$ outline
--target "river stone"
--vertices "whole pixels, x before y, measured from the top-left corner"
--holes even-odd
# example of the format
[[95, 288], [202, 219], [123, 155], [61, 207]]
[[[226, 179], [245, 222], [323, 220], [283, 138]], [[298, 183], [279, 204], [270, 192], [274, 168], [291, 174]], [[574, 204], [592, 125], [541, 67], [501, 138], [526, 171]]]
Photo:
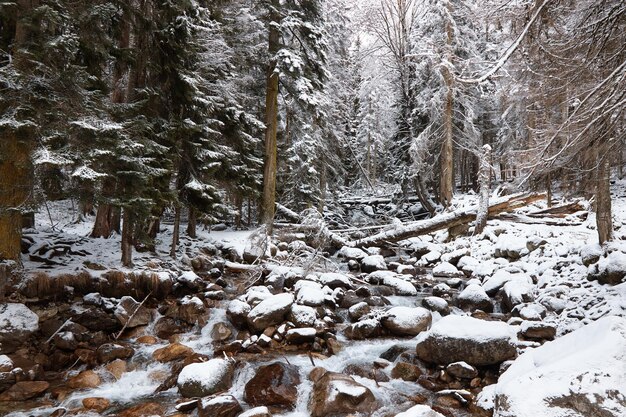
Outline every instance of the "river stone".
[[472, 379], [478, 375], [478, 370], [474, 367], [464, 362], [460, 361], [461, 362], [456, 362], [449, 364], [446, 368], [446, 372], [451, 375], [458, 378], [465, 379]]
[[431, 311], [439, 312], [442, 316], [449, 314], [450, 309], [447, 301], [442, 298], [433, 296], [423, 298], [421, 302], [422, 306], [423, 306]]
[[101, 413], [110, 407], [110, 402], [108, 399], [100, 397], [90, 397], [82, 400], [83, 407], [88, 410], [93, 410], [99, 413]]
[[213, 327], [211, 331], [211, 336], [214, 342], [223, 342], [231, 338], [233, 333], [231, 329], [227, 323], [221, 322], [217, 322]]
[[173, 343], [169, 345], [158, 349], [153, 352], [153, 358], [158, 361], [164, 363], [173, 361], [183, 359], [193, 354], [195, 352], [190, 347], [183, 345], [179, 343]]
[[272, 415], [269, 410], [266, 406], [262, 406], [260, 407], [256, 407], [248, 410], [243, 413], [239, 414], [238, 417], [272, 417]]
[[412, 407], [406, 411], [398, 414], [394, 417], [444, 417], [444, 415], [439, 413], [428, 406], [419, 404]]
[[177, 320], [171, 317], [160, 317], [157, 321], [154, 327], [155, 334], [162, 339], [169, 339], [172, 335], [183, 333], [188, 330], [190, 326], [185, 322], [180, 321], [182, 320]]
[[106, 343], [97, 348], [97, 353], [98, 361], [101, 363], [107, 363], [112, 361], [116, 359], [127, 359], [133, 356], [134, 352], [134, 349], [130, 347], [115, 343]]
[[190, 325], [198, 325], [201, 327], [205, 325], [208, 319], [208, 310], [202, 301], [197, 297], [191, 297], [187, 296], [182, 299], [176, 304], [169, 306], [165, 314], [166, 317], [170, 317], [176, 320], [182, 321]]
[[349, 316], [352, 321], [356, 321], [365, 315], [370, 313], [371, 309], [369, 305], [365, 302], [361, 301], [349, 307], [348, 312]]
[[67, 385], [70, 388], [76, 389], [95, 388], [101, 384], [101, 380], [98, 374], [92, 370], [86, 370], [73, 377], [68, 380]]
[[394, 307], [388, 310], [385, 316], [382, 320], [382, 325], [388, 330], [395, 335], [415, 336], [430, 327], [432, 320], [432, 316], [429, 310], [421, 307], [415, 307], [415, 308], [399, 306], [400, 307]]
[[49, 387], [49, 383], [45, 381], [19, 381], [0, 395], [0, 401], [23, 401], [37, 396], [46, 391]]
[[381, 323], [379, 319], [373, 318], [371, 319], [366, 319], [350, 325], [344, 329], [344, 333], [347, 338], [353, 340], [360, 340], [377, 337], [381, 335], [383, 328]]
[[365, 273], [369, 273], [380, 270], [387, 270], [387, 265], [382, 255], [371, 255], [366, 257], [361, 260], [361, 271]]
[[513, 328], [503, 322], [486, 321], [467, 316], [446, 316], [434, 324], [430, 330], [421, 334], [418, 338], [416, 349], [417, 356], [424, 361], [444, 365], [456, 362], [463, 361], [475, 366], [491, 365], [500, 363], [515, 356], [517, 351], [511, 339], [514, 334]]
[[127, 328], [132, 328], [149, 324], [152, 321], [154, 312], [142, 305], [132, 297], [128, 296], [123, 296], [114, 311], [115, 317], [119, 320], [121, 324]]
[[165, 411], [162, 405], [156, 402], [149, 402], [134, 406], [117, 413], [117, 417], [144, 417], [163, 416], [165, 415]]
[[73, 314], [72, 320], [77, 323], [93, 331], [102, 331], [106, 333], [112, 333], [121, 330], [123, 326], [118, 319], [116, 319], [113, 315], [106, 312], [97, 307], [90, 306], [86, 309], [83, 309]]
[[557, 330], [555, 326], [551, 324], [541, 322], [525, 321], [521, 325], [519, 334], [523, 337], [527, 339], [549, 340], [553, 340], [555, 338]]
[[405, 381], [417, 381], [422, 373], [421, 369], [416, 365], [405, 362], [398, 362], [394, 367], [391, 372], [391, 377], [395, 379], [401, 379]]
[[309, 408], [312, 417], [325, 417], [330, 415], [341, 414], [363, 413], [367, 414], [371, 413], [378, 408], [378, 404], [372, 392], [366, 387], [358, 383], [351, 377], [343, 374], [331, 372], [326, 372], [323, 376], [319, 377], [314, 383], [313, 390], [309, 404]]
[[177, 383], [179, 391], [182, 396], [190, 398], [195, 397], [203, 397], [214, 394], [218, 392], [227, 390], [231, 387], [235, 367], [233, 362], [225, 359], [217, 358], [206, 362], [190, 364], [184, 367], [178, 376]]
[[246, 323], [247, 317], [251, 310], [252, 309], [249, 304], [243, 301], [235, 299], [230, 302], [227, 309], [226, 313], [228, 318], [233, 325], [238, 328], [242, 328]]
[[213, 397], [205, 398], [200, 401], [198, 408], [198, 417], [235, 417], [240, 414], [243, 410], [237, 399], [231, 395], [221, 395]]
[[276, 362], [258, 368], [255, 375], [245, 386], [245, 393], [244, 398], [246, 402], [253, 406], [272, 406], [289, 409], [294, 409], [298, 396], [298, 387], [300, 380], [298, 369], [296, 366], [280, 362]]
[[39, 317], [24, 304], [16, 303], [2, 303], [0, 306], [0, 353], [12, 353], [24, 343], [32, 334], [38, 330], [39, 326]]
[[289, 312], [294, 301], [293, 295], [284, 292], [283, 294], [273, 295], [260, 302], [257, 306], [252, 309], [248, 315], [247, 320], [249, 327], [253, 330], [259, 332], [264, 330], [268, 327], [279, 324], [283, 321], [287, 313]]

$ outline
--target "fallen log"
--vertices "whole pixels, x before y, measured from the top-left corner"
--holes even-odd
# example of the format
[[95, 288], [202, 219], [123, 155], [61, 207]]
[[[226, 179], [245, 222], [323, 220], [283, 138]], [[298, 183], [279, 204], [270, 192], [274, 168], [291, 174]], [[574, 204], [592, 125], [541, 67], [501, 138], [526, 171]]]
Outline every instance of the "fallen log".
[[533, 217], [541, 217], [550, 216], [562, 218], [568, 215], [576, 213], [585, 210], [585, 208], [580, 200], [575, 201], [571, 202], [553, 206], [545, 209], [532, 212], [527, 214], [528, 216]]
[[[474, 206], [439, 215], [430, 219], [403, 224], [402, 226], [381, 232], [368, 237], [353, 241], [347, 242], [347, 246], [357, 247], [380, 246], [389, 243], [394, 243], [412, 237], [424, 235], [438, 230], [445, 229], [472, 222], [476, 219], [478, 207]], [[488, 213], [488, 217], [492, 217], [504, 212], [509, 211], [525, 206], [541, 199], [545, 198], [545, 194], [514, 194], [501, 199], [489, 206]]]
[[499, 220], [511, 221], [512, 222], [524, 224], [541, 224], [553, 226], [577, 226], [583, 223], [580, 221], [571, 221], [563, 220], [559, 218], [547, 217], [542, 217], [519, 214], [511, 213], [504, 213], [495, 217]]

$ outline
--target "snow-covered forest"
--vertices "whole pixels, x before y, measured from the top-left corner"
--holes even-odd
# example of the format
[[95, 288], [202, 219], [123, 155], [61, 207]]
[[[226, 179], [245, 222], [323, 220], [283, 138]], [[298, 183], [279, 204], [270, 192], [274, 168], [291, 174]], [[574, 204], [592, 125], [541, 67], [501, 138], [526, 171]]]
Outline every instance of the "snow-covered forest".
[[107, 416], [288, 417], [362, 416], [385, 417], [622, 417], [626, 415], [626, 186], [623, 157], [626, 138], [626, 3], [622, 0], [12, 0], [0, 2], [0, 416]]

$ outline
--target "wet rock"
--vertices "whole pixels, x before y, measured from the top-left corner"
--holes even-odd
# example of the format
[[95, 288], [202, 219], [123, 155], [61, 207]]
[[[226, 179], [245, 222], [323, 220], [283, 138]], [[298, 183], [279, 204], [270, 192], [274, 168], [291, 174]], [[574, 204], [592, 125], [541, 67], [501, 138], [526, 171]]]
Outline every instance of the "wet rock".
[[183, 359], [193, 354], [195, 352], [190, 347], [183, 345], [179, 343], [172, 343], [172, 344], [156, 350], [153, 353], [153, 358], [158, 361], [164, 363]]
[[64, 331], [58, 333], [54, 335], [53, 340], [55, 346], [60, 349], [71, 351], [75, 350], [78, 346], [78, 341], [72, 332], [68, 331]]
[[42, 394], [49, 388], [50, 384], [44, 381], [21, 381], [16, 383], [7, 390], [0, 394], [0, 401], [24, 401], [35, 397]]
[[181, 395], [188, 398], [197, 397], [203, 397], [227, 390], [231, 387], [235, 367], [234, 363], [229, 360], [217, 358], [201, 363], [194, 363], [184, 367], [178, 376], [177, 381], [178, 388]]
[[101, 384], [101, 380], [98, 374], [92, 370], [86, 370], [73, 377], [68, 380], [66, 385], [70, 388], [76, 389], [95, 388]]
[[442, 298], [438, 297], [430, 296], [432, 297], [426, 297], [422, 300], [421, 304], [426, 308], [431, 311], [438, 312], [443, 316], [449, 314], [449, 306], [447, 301]]
[[365, 273], [370, 273], [376, 271], [383, 270], [387, 270], [387, 265], [382, 255], [371, 255], [366, 257], [361, 260], [361, 271]]
[[133, 356], [134, 352], [134, 349], [130, 347], [115, 343], [109, 343], [101, 345], [96, 352], [98, 359], [99, 363], [107, 363], [112, 361], [116, 359], [127, 359]]
[[469, 284], [458, 296], [457, 301], [460, 308], [467, 311], [473, 311], [478, 309], [487, 312], [493, 312], [493, 305], [490, 298], [481, 286], [477, 284]]
[[256, 331], [262, 331], [266, 328], [273, 325], [280, 324], [284, 319], [287, 313], [289, 312], [294, 301], [293, 295], [284, 292], [283, 294], [273, 295], [262, 301], [255, 307], [250, 312], [247, 318], [247, 321], [250, 328]]
[[421, 369], [416, 365], [405, 362], [398, 362], [394, 367], [391, 372], [391, 377], [395, 379], [401, 379], [405, 381], [417, 381], [422, 373]]
[[547, 323], [528, 321], [526, 321], [521, 324], [519, 334], [526, 339], [545, 340], [552, 340], [555, 338], [557, 330], [555, 326]]
[[164, 407], [160, 404], [155, 402], [150, 402], [148, 403], [140, 404], [122, 411], [117, 414], [118, 417], [145, 417], [162, 416], [166, 415]]
[[381, 335], [383, 330], [382, 325], [379, 319], [372, 318], [370, 319], [362, 320], [356, 323], [352, 324], [348, 326], [344, 329], [344, 333], [347, 338], [353, 340], [360, 340], [377, 337]]
[[0, 353], [12, 353], [18, 348], [35, 332], [39, 329], [39, 317], [24, 304], [16, 303], [0, 303]]
[[227, 324], [222, 322], [217, 322], [214, 326], [211, 331], [211, 336], [214, 342], [223, 342], [228, 340], [232, 337], [233, 333], [231, 329]]
[[121, 324], [127, 328], [133, 328], [146, 325], [152, 321], [154, 314], [154, 312], [143, 305], [132, 297], [128, 296], [123, 296], [114, 311], [115, 317], [119, 320]]
[[336, 414], [361, 413], [370, 413], [378, 408], [378, 404], [372, 392], [366, 387], [358, 383], [352, 378], [343, 374], [331, 372], [326, 372], [315, 381], [309, 405], [309, 409], [312, 417], [323, 417]]
[[253, 406], [272, 406], [289, 409], [295, 408], [296, 403], [298, 396], [298, 386], [300, 383], [298, 368], [293, 365], [287, 364], [280, 362], [276, 362], [269, 365], [259, 367], [254, 377], [246, 384], [244, 397], [245, 401]]
[[231, 323], [237, 328], [242, 328], [246, 323], [247, 317], [251, 310], [252, 309], [249, 304], [240, 300], [235, 299], [230, 302], [227, 308], [226, 314]]
[[373, 380], [377, 382], [388, 382], [389, 378], [386, 374], [375, 366], [371, 364], [365, 363], [359, 363], [357, 364], [352, 364], [348, 365], [343, 369], [342, 373], [349, 375], [355, 375], [363, 378], [367, 378]]
[[138, 343], [148, 345], [153, 345], [158, 343], [158, 339], [156, 337], [149, 335], [143, 335], [145, 336], [141, 336], [135, 341]]
[[410, 307], [393, 307], [387, 311], [382, 319], [382, 325], [393, 334], [397, 335], [414, 336], [429, 328], [432, 322], [432, 316], [429, 310], [419, 307], [412, 308]]
[[359, 302], [349, 307], [348, 312], [349, 316], [352, 321], [358, 321], [362, 317], [370, 313], [371, 309], [369, 305], [365, 302]]
[[189, 325], [186, 323], [175, 319], [171, 317], [161, 317], [156, 323], [154, 328], [156, 336], [162, 339], [168, 339], [172, 336], [176, 334], [184, 333], [189, 329]]
[[288, 330], [285, 336], [285, 339], [288, 344], [293, 344], [314, 343], [316, 334], [316, 329], [310, 327], [308, 328], [296, 328]]
[[460, 361], [461, 362], [456, 362], [449, 364], [446, 368], [446, 372], [451, 375], [457, 378], [464, 379], [471, 379], [475, 378], [478, 374], [478, 370], [474, 367], [464, 362]]
[[73, 321], [93, 331], [102, 331], [108, 333], [112, 333], [121, 330], [122, 326], [123, 326], [118, 319], [114, 316], [94, 306], [90, 306], [86, 309], [82, 309], [73, 314]]
[[84, 408], [88, 410], [92, 410], [96, 412], [101, 413], [110, 407], [110, 402], [108, 399], [100, 397], [91, 397], [83, 399], [82, 403]]
[[118, 381], [127, 370], [127, 365], [125, 361], [121, 359], [117, 359], [105, 365], [105, 369]]
[[328, 338], [326, 341], [328, 350], [330, 354], [335, 355], [339, 353], [342, 349], [342, 347], [341, 342], [334, 338]]
[[237, 417], [243, 410], [237, 399], [231, 395], [220, 395], [213, 397], [205, 398], [200, 401], [198, 408], [198, 417]]
[[380, 355], [380, 358], [388, 361], [393, 362], [403, 353], [409, 350], [409, 348], [405, 346], [401, 345], [395, 345], [388, 349]]
[[512, 341], [512, 328], [505, 323], [481, 320], [466, 316], [446, 316], [432, 326], [430, 330], [424, 333], [419, 337], [416, 349], [417, 356], [423, 361], [445, 365], [455, 362], [463, 361], [475, 366], [490, 365], [499, 363], [512, 358], [516, 355], [516, 349]]

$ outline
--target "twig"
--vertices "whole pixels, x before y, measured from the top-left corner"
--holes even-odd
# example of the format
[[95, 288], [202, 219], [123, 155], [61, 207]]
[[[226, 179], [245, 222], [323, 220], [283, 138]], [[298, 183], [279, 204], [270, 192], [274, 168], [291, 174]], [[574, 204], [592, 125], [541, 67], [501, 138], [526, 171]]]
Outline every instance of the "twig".
[[71, 321], [71, 319], [67, 319], [50, 337], [46, 342], [46, 344], [47, 344], [52, 340], [54, 336], [60, 332], [65, 326], [67, 323]]
[[316, 367], [316, 365], [312, 356], [311, 352], [309, 350], [307, 353], [313, 367]]
[[135, 310], [131, 315], [115, 338], [117, 341], [126, 328], [131, 321], [142, 306], [149, 297], [151, 295], [152, 291], [150, 291], [143, 300], [137, 307]]

